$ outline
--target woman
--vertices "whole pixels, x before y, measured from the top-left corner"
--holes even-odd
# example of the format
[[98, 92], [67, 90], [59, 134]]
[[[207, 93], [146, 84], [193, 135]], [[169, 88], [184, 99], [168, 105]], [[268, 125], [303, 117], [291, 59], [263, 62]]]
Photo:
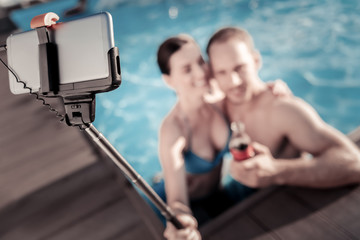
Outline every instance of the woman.
[[[204, 101], [204, 95], [209, 92], [209, 80], [207, 66], [202, 57], [200, 49], [196, 43], [189, 35], [178, 35], [167, 40], [161, 45], [158, 51], [158, 63], [164, 80], [177, 94], [178, 100], [168, 115], [164, 119], [160, 129], [159, 140], [159, 155], [164, 174], [167, 203], [177, 214], [182, 214], [193, 226], [192, 230], [187, 232], [195, 232], [197, 223], [195, 219], [191, 217], [193, 214], [190, 208], [190, 201], [199, 201], [217, 193], [219, 189], [222, 157], [227, 151], [226, 147], [230, 135], [228, 124], [215, 108]], [[176, 234], [167, 226], [166, 236], [170, 237]], [[181, 215], [179, 217], [181, 222]]]

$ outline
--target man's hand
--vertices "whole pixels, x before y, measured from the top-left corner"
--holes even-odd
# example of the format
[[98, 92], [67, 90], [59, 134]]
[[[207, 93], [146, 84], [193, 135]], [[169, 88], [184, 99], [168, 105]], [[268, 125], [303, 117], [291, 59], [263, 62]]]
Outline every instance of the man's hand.
[[277, 172], [275, 165], [275, 161], [268, 147], [255, 142], [252, 145], [255, 151], [256, 155], [252, 158], [242, 161], [232, 161], [230, 168], [230, 173], [234, 179], [238, 181], [247, 186], [255, 188], [264, 187], [275, 184], [275, 179]]
[[167, 226], [165, 231], [164, 233], [164, 237], [171, 240], [201, 240], [201, 236], [197, 228], [198, 227], [196, 219], [192, 216], [188, 214], [181, 214], [177, 215], [178, 220], [182, 223], [185, 228], [183, 229], [176, 229], [174, 225], [169, 222], [167, 222]]

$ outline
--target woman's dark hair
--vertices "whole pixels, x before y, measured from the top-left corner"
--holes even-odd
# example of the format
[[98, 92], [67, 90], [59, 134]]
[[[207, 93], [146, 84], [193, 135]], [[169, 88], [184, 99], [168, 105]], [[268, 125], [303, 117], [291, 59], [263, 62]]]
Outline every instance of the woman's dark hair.
[[170, 70], [169, 61], [170, 57], [184, 45], [190, 42], [194, 42], [194, 41], [190, 36], [182, 34], [183, 35], [179, 35], [172, 37], [171, 37], [164, 41], [160, 46], [157, 53], [157, 59], [158, 65], [162, 74], [166, 74], [168, 75], [170, 74]]

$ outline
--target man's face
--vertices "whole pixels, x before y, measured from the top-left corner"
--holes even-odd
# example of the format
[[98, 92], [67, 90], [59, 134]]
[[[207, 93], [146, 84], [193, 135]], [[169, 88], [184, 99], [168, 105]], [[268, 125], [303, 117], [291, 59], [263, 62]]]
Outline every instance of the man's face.
[[258, 78], [259, 61], [259, 56], [255, 56], [253, 52], [249, 50], [248, 46], [243, 42], [234, 38], [228, 40], [225, 42], [216, 42], [212, 44], [209, 50], [209, 57], [213, 75], [217, 81], [220, 88], [225, 94], [228, 100], [234, 103], [241, 103], [252, 98], [252, 89]]

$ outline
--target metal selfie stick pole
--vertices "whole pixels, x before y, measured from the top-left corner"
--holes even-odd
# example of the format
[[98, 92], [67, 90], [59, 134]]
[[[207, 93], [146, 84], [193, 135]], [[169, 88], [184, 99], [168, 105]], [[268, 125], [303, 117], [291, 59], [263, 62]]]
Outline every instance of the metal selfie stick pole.
[[174, 224], [176, 228], [181, 229], [183, 228], [183, 226], [176, 217], [175, 215], [168, 205], [164, 203], [164, 202], [148, 184], [132, 167], [123, 157], [99, 131], [91, 124], [85, 124], [84, 130], [91, 138], [106, 154], [122, 171], [125, 175], [127, 177], [146, 195], [161, 212], [164, 217], [173, 224]]

